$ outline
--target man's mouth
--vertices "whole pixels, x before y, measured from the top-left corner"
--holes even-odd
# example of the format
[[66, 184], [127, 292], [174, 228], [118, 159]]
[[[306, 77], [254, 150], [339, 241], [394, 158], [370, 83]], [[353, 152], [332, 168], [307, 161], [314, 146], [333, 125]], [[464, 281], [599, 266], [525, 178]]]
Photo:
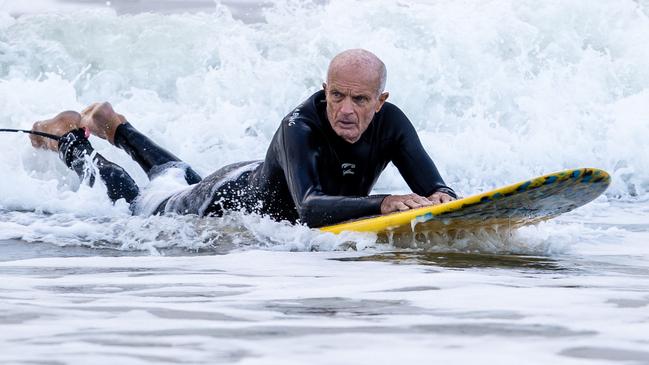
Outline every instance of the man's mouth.
[[356, 124], [354, 121], [341, 120], [338, 121], [339, 126], [345, 129], [355, 128]]

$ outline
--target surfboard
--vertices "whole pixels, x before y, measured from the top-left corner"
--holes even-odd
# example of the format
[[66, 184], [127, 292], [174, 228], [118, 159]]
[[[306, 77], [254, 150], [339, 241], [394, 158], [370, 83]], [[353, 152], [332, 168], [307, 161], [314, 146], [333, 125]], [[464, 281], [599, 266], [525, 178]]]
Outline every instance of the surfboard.
[[504, 227], [513, 229], [526, 225], [534, 224], [573, 210], [590, 202], [602, 194], [610, 184], [610, 175], [603, 170], [592, 168], [581, 168], [556, 172], [443, 204], [378, 216], [359, 219], [320, 228], [325, 232], [339, 233], [345, 231], [370, 232], [382, 234], [429, 232], [439, 232], [464, 229], [478, 229], [486, 227]]

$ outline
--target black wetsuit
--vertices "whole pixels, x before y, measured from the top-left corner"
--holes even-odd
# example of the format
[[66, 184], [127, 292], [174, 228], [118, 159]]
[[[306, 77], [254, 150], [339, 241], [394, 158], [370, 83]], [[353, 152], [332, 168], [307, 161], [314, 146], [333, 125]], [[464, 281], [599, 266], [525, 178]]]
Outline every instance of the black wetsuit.
[[[379, 176], [389, 162], [393, 162], [413, 192], [422, 196], [429, 196], [435, 192], [440, 191], [455, 197], [453, 190], [446, 186], [431, 159], [423, 148], [414, 128], [402, 111], [393, 104], [385, 103], [357, 142], [352, 145], [336, 135], [326, 117], [326, 104], [324, 92], [318, 91], [284, 118], [273, 138], [264, 161], [253, 161], [229, 165], [201, 180], [195, 172], [185, 165], [185, 178], [191, 186], [186, 190], [173, 195], [160, 204], [156, 213], [171, 212], [181, 214], [220, 215], [226, 210], [239, 209], [268, 215], [274, 218], [304, 223], [313, 228], [356, 218], [380, 214], [380, 207], [385, 195], [368, 195]], [[129, 124], [123, 124], [116, 130], [115, 144], [131, 155], [147, 173], [150, 178], [167, 167], [182, 167], [180, 160], [153, 143]], [[134, 202], [132, 178], [122, 179], [120, 173], [113, 172], [114, 179], [108, 181], [100, 174], [107, 186], [112, 199], [123, 197], [130, 202]], [[119, 191], [129, 192], [120, 195]]]

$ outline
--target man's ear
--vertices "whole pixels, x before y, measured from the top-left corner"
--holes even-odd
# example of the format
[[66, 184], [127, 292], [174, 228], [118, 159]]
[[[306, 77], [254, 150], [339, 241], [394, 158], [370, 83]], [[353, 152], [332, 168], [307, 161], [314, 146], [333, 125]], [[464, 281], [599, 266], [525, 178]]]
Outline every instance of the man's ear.
[[379, 102], [376, 109], [376, 112], [380, 111], [380, 110], [389, 96], [389, 92], [384, 92], [379, 95]]
[[323, 82], [322, 85], [323, 90], [326, 92], [327, 88], [327, 86], [326, 82]]

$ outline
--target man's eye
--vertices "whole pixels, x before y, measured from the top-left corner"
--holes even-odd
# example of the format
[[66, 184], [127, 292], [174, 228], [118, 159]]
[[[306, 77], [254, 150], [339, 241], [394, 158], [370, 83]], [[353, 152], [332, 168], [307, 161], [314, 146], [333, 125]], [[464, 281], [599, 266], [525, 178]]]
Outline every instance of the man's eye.
[[368, 98], [364, 96], [356, 96], [354, 97], [353, 98], [354, 102], [358, 104], [363, 104], [367, 102], [368, 100]]
[[336, 98], [340, 98], [342, 97], [342, 93], [335, 91], [333, 91], [332, 94], [332, 96]]

